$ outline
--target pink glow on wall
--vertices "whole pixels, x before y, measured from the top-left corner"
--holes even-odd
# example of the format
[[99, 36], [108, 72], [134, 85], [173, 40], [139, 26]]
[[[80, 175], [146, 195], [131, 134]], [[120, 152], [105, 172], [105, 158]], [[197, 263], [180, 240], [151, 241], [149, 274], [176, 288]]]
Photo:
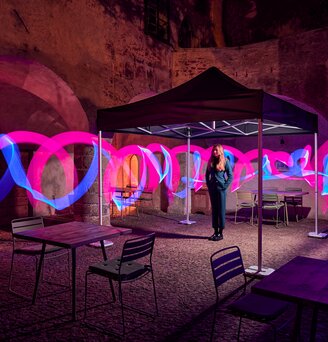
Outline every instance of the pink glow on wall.
[[[39, 202], [45, 202], [59, 210], [69, 206], [80, 198], [89, 189], [96, 179], [98, 171], [97, 159], [98, 149], [98, 141], [97, 136], [84, 132], [66, 132], [49, 138], [37, 133], [25, 131], [16, 131], [0, 137], [0, 146], [8, 166], [13, 182], [5, 181], [6, 176], [0, 179], [0, 185], [3, 189], [16, 183], [27, 190], [29, 200], [33, 206], [37, 206]], [[190, 145], [191, 155], [191, 173], [189, 181], [185, 175], [185, 158], [187, 150], [187, 145], [177, 146], [171, 149], [163, 145], [154, 143], [145, 147], [138, 145], [130, 145], [117, 150], [110, 144], [103, 139], [102, 154], [106, 161], [104, 172], [103, 183], [104, 198], [107, 203], [113, 200], [119, 211], [134, 203], [141, 195], [145, 189], [153, 191], [164, 181], [170, 202], [176, 197], [185, 198], [187, 184], [197, 192], [204, 184], [206, 166], [211, 152], [211, 147], [205, 149], [195, 145]], [[314, 160], [311, 146], [308, 145], [289, 154], [283, 151], [274, 151], [263, 148], [263, 169], [264, 181], [272, 179], [306, 181], [312, 188], [314, 184]], [[251, 150], [244, 153], [233, 147], [225, 145], [224, 149], [233, 167], [234, 179], [230, 188], [231, 192], [235, 191], [257, 176], [257, 171], [253, 165], [257, 165], [257, 149]], [[59, 161], [65, 174], [64, 184], [66, 195], [56, 199], [50, 199], [42, 194], [42, 174], [47, 163], [52, 156], [56, 157]], [[93, 147], [94, 155], [88, 171], [84, 178], [78, 182], [77, 172], [71, 154], [66, 151], [65, 147], [76, 144], [82, 144]], [[328, 174], [328, 141], [318, 149], [318, 181], [319, 191], [325, 199], [324, 213], [328, 208]], [[40, 144], [33, 156], [26, 174], [22, 166], [18, 148], [18, 144], [36, 144]], [[120, 171], [133, 178], [130, 184], [137, 184], [136, 188], [131, 189], [131, 197], [123, 201], [116, 187], [123, 186], [118, 179]], [[128, 160], [133, 155], [137, 156], [139, 166], [138, 175], [132, 174]], [[183, 159], [183, 163], [178, 162]]]

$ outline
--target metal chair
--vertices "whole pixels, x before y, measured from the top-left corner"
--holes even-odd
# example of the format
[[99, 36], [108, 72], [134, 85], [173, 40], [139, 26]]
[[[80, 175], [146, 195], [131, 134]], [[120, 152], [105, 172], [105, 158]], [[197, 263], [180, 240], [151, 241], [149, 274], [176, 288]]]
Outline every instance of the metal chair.
[[[244, 318], [263, 323], [269, 324], [273, 328], [274, 336], [276, 340], [276, 327], [272, 322], [277, 318], [287, 309], [289, 304], [286, 302], [251, 293], [246, 294], [247, 281], [242, 258], [240, 250], [238, 246], [232, 246], [220, 250], [211, 255], [210, 259], [216, 294], [216, 302], [211, 333], [211, 341], [213, 340], [217, 311], [221, 308], [225, 312], [239, 317], [239, 322], [237, 338], [239, 342], [242, 321]], [[241, 286], [235, 287], [231, 290], [231, 285], [236, 283], [229, 281], [237, 277], [241, 278]], [[226, 283], [230, 285], [228, 295], [223, 298], [219, 295], [223, 292], [223, 287]], [[232, 300], [231, 298], [241, 292], [237, 299]], [[224, 291], [226, 294], [226, 286]]]
[[[263, 194], [262, 199], [262, 209], [264, 210], [271, 211], [275, 211], [275, 219], [276, 225], [275, 223], [276, 228], [278, 228], [279, 220], [279, 212], [280, 208], [285, 207], [285, 204], [278, 199], [278, 195], [273, 193], [266, 193], [268, 194]], [[286, 213], [284, 209], [284, 223], [285, 225], [286, 217]]]
[[[8, 288], [10, 292], [27, 299], [32, 299], [25, 295], [14, 290], [12, 285], [13, 279], [14, 264], [15, 254], [20, 255], [31, 256], [35, 258], [35, 275], [37, 275], [38, 258], [41, 254], [42, 248], [42, 244], [38, 243], [30, 243], [25, 240], [19, 239], [12, 237], [13, 247], [11, 264], [9, 280], [9, 284]], [[40, 228], [44, 227], [43, 217], [26, 217], [24, 218], [15, 219], [11, 221], [12, 234], [23, 231], [33, 229]], [[68, 258], [68, 279], [70, 279], [69, 260], [69, 252], [60, 247], [46, 245], [46, 254], [44, 260], [48, 260], [57, 257], [59, 257], [65, 254]], [[49, 283], [63, 286], [64, 285], [48, 281], [47, 282]]]
[[129, 196], [133, 196], [131, 198], [133, 203], [132, 205], [136, 207], [136, 211], [138, 218], [139, 216], [139, 211], [143, 212], [143, 207], [142, 203], [149, 202], [151, 203], [152, 208], [154, 208], [153, 193], [153, 191], [149, 189], [138, 190], [135, 194], [136, 189], [137, 191], [137, 186], [129, 185], [127, 185], [127, 189], [130, 189], [130, 193]]
[[[296, 220], [298, 223], [299, 219], [298, 214], [298, 210], [295, 209], [301, 207], [301, 216], [303, 219], [303, 196], [290, 196], [286, 195], [285, 197], [284, 195], [284, 202], [286, 206], [286, 212], [287, 210], [287, 206], [290, 205], [294, 207], [294, 211]], [[287, 191], [303, 192], [302, 188], [290, 188], [290, 187], [285, 189]]]
[[148, 316], [154, 317], [155, 315], [135, 307], [130, 306], [123, 303], [123, 299], [122, 284], [139, 280], [150, 273], [154, 296], [156, 315], [158, 315], [158, 309], [156, 291], [153, 273], [152, 260], [152, 256], [155, 239], [155, 233], [148, 234], [149, 235], [128, 240], [124, 244], [121, 255], [121, 256], [113, 259], [104, 261], [95, 265], [91, 265], [86, 273], [85, 280], [85, 303], [84, 318], [86, 318], [87, 304], [87, 293], [88, 275], [93, 274], [105, 277], [109, 279], [113, 300], [116, 300], [113, 283], [113, 281], [118, 282], [118, 293], [121, 306], [121, 311], [123, 330], [122, 334], [124, 337], [126, 333], [125, 326], [124, 307]]
[[251, 209], [251, 211], [250, 224], [253, 225], [254, 211], [255, 206], [256, 208], [256, 204], [254, 200], [254, 195], [249, 191], [237, 191], [236, 194], [236, 199], [235, 218], [235, 224], [237, 224], [237, 214], [238, 210], [246, 208]]

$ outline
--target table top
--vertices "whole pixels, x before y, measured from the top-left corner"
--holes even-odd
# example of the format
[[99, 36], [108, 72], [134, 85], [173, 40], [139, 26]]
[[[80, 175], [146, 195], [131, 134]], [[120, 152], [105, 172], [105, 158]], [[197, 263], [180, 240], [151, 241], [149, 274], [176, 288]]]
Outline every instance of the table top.
[[[286, 196], [302, 196], [310, 194], [308, 193], [310, 192], [304, 191], [300, 191], [282, 190], [267, 190], [263, 189], [263, 194], [274, 194]], [[257, 189], [254, 189], [250, 190], [253, 194], [258, 194], [258, 190]]]
[[140, 189], [136, 187], [132, 186], [127, 186], [125, 187], [116, 187], [112, 189], [112, 192], [115, 193], [115, 192], [122, 193], [129, 192], [127, 193], [135, 192], [137, 191], [138, 193], [145, 194], [153, 194], [153, 191], [149, 189], [145, 188], [146, 189]]
[[72, 221], [74, 222], [69, 222], [46, 227], [33, 229], [15, 233], [14, 237], [37, 242], [45, 243], [66, 248], [75, 248], [94, 242], [125, 234], [131, 233], [133, 229], [127, 228], [122, 228], [107, 226], [103, 226], [85, 222]]
[[306, 257], [298, 256], [293, 259], [256, 284], [252, 286], [252, 292], [299, 303], [304, 302], [313, 303], [323, 305], [328, 305], [328, 260], [315, 259]]

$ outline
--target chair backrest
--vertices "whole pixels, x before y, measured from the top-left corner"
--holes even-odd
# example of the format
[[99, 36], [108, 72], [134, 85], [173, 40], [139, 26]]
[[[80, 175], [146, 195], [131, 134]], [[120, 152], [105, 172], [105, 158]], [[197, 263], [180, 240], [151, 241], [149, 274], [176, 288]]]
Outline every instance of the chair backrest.
[[144, 257], [149, 256], [151, 261], [151, 259], [155, 238], [155, 233], [153, 233], [149, 234], [149, 235], [128, 240], [124, 243], [124, 244], [120, 261], [121, 264], [127, 262], [132, 261], [143, 258]]
[[278, 201], [278, 195], [276, 194], [263, 194], [262, 201], [265, 203], [269, 203], [267, 202], [273, 203], [277, 203]]
[[12, 232], [14, 233], [21, 232], [27, 230], [44, 227], [43, 217], [24, 217], [26, 218], [21, 218], [12, 220], [11, 222]]
[[244, 275], [244, 279], [246, 283], [244, 267], [240, 250], [238, 246], [232, 246], [220, 250], [211, 255], [211, 265], [213, 276], [214, 281], [216, 289], [221, 285], [235, 277], [240, 275]]
[[[302, 205], [303, 203], [303, 196], [291, 196], [286, 195], [284, 196], [284, 200], [287, 204], [298, 205]], [[291, 187], [288, 187], [284, 189], [287, 191], [300, 192], [304, 191], [303, 190], [302, 188]]]
[[252, 203], [254, 202], [254, 198], [253, 194], [249, 191], [237, 191], [236, 193], [237, 199], [237, 203], [246, 202]]

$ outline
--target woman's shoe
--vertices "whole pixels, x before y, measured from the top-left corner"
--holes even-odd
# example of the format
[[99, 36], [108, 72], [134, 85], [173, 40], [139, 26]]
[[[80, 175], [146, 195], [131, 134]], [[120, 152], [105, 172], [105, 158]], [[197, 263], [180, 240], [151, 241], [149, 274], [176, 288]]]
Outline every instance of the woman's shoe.
[[213, 241], [214, 241], [215, 235], [216, 237], [215, 232], [213, 235], [208, 238], [208, 240]]
[[216, 235], [214, 236], [212, 241], [219, 241], [223, 239], [223, 235], [221, 234]]
[[212, 236], [208, 238], [208, 240], [213, 241], [219, 241], [223, 239], [223, 235], [221, 234], [215, 235], [217, 234], [213, 234]]

